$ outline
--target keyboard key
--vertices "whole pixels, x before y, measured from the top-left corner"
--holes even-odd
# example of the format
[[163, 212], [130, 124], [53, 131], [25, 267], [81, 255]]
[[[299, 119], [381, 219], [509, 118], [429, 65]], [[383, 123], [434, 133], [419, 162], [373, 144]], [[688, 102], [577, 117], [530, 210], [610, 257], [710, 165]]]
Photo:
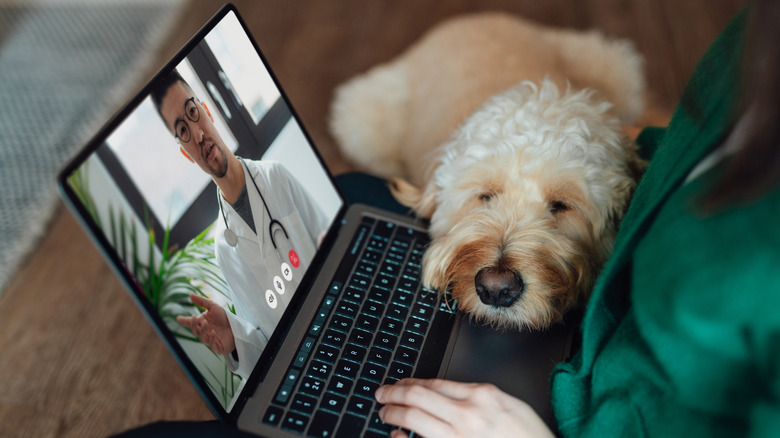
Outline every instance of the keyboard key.
[[265, 414], [263, 418], [263, 423], [273, 426], [277, 426], [280, 422], [284, 411], [280, 408], [273, 406], [269, 406], [267, 409]]
[[422, 262], [422, 258], [424, 251], [420, 251], [419, 247], [416, 244], [415, 246], [410, 253], [408, 261], [408, 264], [411, 265], [421, 266]]
[[331, 295], [326, 295], [321, 305], [321, 308], [327, 309], [331, 309], [335, 303], [337, 298], [335, 296]]
[[281, 388], [278, 391], [273, 401], [276, 404], [283, 406], [285, 406], [290, 398], [292, 391], [293, 387], [291, 385], [283, 384]]
[[[405, 346], [410, 348], [419, 350], [422, 346], [423, 336], [407, 331], [405, 331], [401, 339], [401, 345]], [[438, 339], [444, 339], [443, 338]]]
[[404, 251], [408, 251], [411, 245], [411, 239], [407, 238], [403, 238], [402, 236], [396, 236], [393, 240], [391, 244], [391, 245], [396, 247]]
[[395, 278], [383, 274], [379, 275], [375, 282], [375, 286], [383, 288], [388, 290], [392, 290], [395, 284]]
[[333, 281], [328, 291], [329, 294], [338, 295], [341, 291], [343, 287], [343, 283], [339, 281]]
[[312, 350], [316, 342], [315, 338], [311, 337], [307, 337], [303, 342], [301, 346], [300, 351], [304, 352], [308, 352]]
[[314, 322], [318, 324], [324, 324], [324, 323], [327, 319], [330, 313], [329, 309], [320, 308], [317, 313], [315, 317]]
[[356, 275], [360, 275], [369, 278], [373, 278], [377, 271], [377, 264], [373, 262], [363, 259], [358, 265], [355, 272]]
[[419, 291], [417, 302], [424, 305], [431, 307], [435, 307], [437, 305], [438, 297], [438, 293], [434, 291], [424, 288]]
[[367, 361], [374, 363], [378, 365], [383, 366], [387, 365], [390, 361], [391, 352], [390, 351], [374, 347], [370, 351], [368, 356]]
[[357, 291], [365, 291], [368, 289], [371, 279], [369, 278], [354, 276], [351, 280], [348, 288], [346, 292], [348, 292], [352, 290]]
[[359, 308], [356, 304], [341, 300], [337, 306], [335, 311], [336, 315], [343, 316], [349, 318], [353, 318], [357, 316]]
[[346, 398], [336, 394], [332, 393], [326, 393], [322, 398], [320, 409], [323, 409], [332, 412], [339, 415], [344, 408], [346, 403]]
[[389, 243], [391, 250], [393, 250], [404, 253], [409, 251], [411, 244], [409, 239], [398, 238], [394, 238]]
[[452, 314], [456, 313], [457, 309], [457, 301], [450, 297], [449, 299], [445, 299], [440, 302], [438, 308], [440, 312], [450, 313]]
[[319, 397], [323, 390], [324, 386], [324, 382], [307, 376], [308, 377], [304, 377], [298, 390], [301, 393], [310, 395], [314, 397]]
[[307, 371], [307, 375], [323, 380], [327, 380], [327, 378], [330, 374], [332, 368], [332, 364], [327, 364], [321, 361], [317, 360], [313, 360], [309, 365]]
[[300, 413], [307, 414], [311, 414], [316, 406], [317, 399], [301, 394], [297, 394], [294, 398], [290, 408]]
[[291, 431], [301, 433], [304, 431], [307, 425], [309, 417], [295, 412], [289, 411], [285, 417], [282, 423], [282, 427]]
[[366, 250], [361, 257], [362, 262], [377, 264], [382, 260], [382, 253], [376, 251]]
[[379, 328], [383, 332], [388, 333], [397, 336], [401, 334], [402, 328], [402, 323], [396, 320], [388, 318], [384, 318]]
[[293, 368], [293, 369], [288, 370], [287, 374], [284, 381], [284, 385], [290, 386], [294, 386], [297, 381], [300, 374], [299, 370]]
[[380, 270], [380, 274], [390, 277], [395, 278], [399, 276], [402, 266], [398, 263], [392, 260], [386, 260], [383, 264]]
[[413, 246], [411, 251], [413, 255], [414, 254], [422, 256], [425, 252], [429, 243], [430, 243], [429, 239], [427, 235], [422, 235], [418, 240]]
[[379, 332], [374, 340], [374, 345], [377, 347], [386, 349], [390, 351], [394, 350], [397, 340], [395, 336], [385, 333]]
[[327, 329], [325, 332], [322, 342], [326, 344], [337, 348], [341, 348], [344, 344], [346, 339], [346, 334], [331, 329]]
[[[378, 382], [380, 380], [372, 381], [362, 378], [357, 381], [354, 393], [362, 397], [368, 398], [373, 400], [375, 397], [375, 392], [378, 388], [380, 386]], [[372, 365], [374, 364], [366, 364], [366, 366]]]
[[323, 328], [323, 324], [316, 322], [316, 321], [312, 323], [308, 332], [308, 335], [315, 337], [319, 336], [319, 335]]
[[396, 352], [394, 358], [395, 361], [408, 365], [413, 366], [416, 362], [418, 356], [418, 352], [409, 348], [401, 346]]
[[328, 328], [339, 331], [344, 333], [348, 333], [351, 327], [352, 323], [352, 319], [337, 315], [332, 318]]
[[369, 332], [375, 332], [379, 324], [379, 319], [366, 315], [361, 315], [358, 319], [355, 327]]
[[297, 368], [301, 368], [305, 365], [307, 360], [308, 360], [308, 353], [306, 352], [300, 351], [296, 356], [294, 360], [292, 365]]
[[428, 321], [415, 318], [410, 318], [406, 326], [406, 330], [417, 334], [424, 335], [428, 327], [429, 322]]
[[344, 396], [348, 395], [353, 383], [351, 379], [336, 375], [332, 377], [330, 383], [328, 387], [328, 391]]
[[357, 363], [361, 363], [367, 352], [366, 348], [352, 344], [348, 344], [342, 353], [342, 357], [347, 360], [353, 361]]
[[388, 424], [383, 422], [379, 417], [378, 412], [374, 412], [371, 416], [368, 425], [369, 429], [384, 433], [386, 437], [387, 435], [393, 428], [392, 426]]
[[369, 332], [362, 330], [356, 329], [352, 331], [349, 339], [349, 343], [355, 345], [366, 347], [369, 346], [373, 337], [373, 334]]
[[386, 314], [387, 317], [395, 319], [399, 321], [405, 321], [409, 309], [393, 302], [388, 308]]
[[417, 303], [412, 310], [411, 316], [418, 319], [427, 320], [431, 320], [433, 312], [433, 308], [421, 305], [420, 303]]
[[380, 318], [384, 312], [385, 306], [382, 304], [371, 301], [367, 301], [363, 306], [362, 313], [373, 317]]
[[397, 289], [393, 295], [391, 301], [398, 304], [402, 305], [406, 307], [411, 307], [414, 299], [414, 295], [410, 292], [405, 291], [401, 289]]
[[399, 264], [402, 264], [405, 258], [405, 254], [396, 252], [394, 251], [389, 251], [386, 256], [386, 260], [390, 261], [390, 260], [395, 262]]
[[353, 362], [341, 359], [336, 366], [335, 371], [336, 374], [349, 378], [353, 378], [357, 376], [360, 365]]
[[338, 358], [339, 354], [339, 350], [331, 346], [325, 345], [318, 345], [314, 358], [328, 364], [334, 364]]
[[392, 378], [401, 380], [402, 379], [407, 378], [412, 376], [412, 367], [408, 365], [403, 364], [399, 362], [393, 362], [389, 369], [388, 378]]
[[366, 362], [363, 367], [361, 375], [362, 378], [376, 382], [381, 382], [384, 376], [385, 372], [385, 366], [375, 364]]
[[389, 301], [390, 295], [390, 291], [387, 289], [375, 286], [373, 286], [368, 296], [369, 300], [376, 302], [380, 304], [385, 304]]
[[338, 420], [338, 416], [330, 413], [319, 410], [312, 419], [312, 423], [307, 433], [308, 437], [321, 438], [329, 438], [333, 436]]
[[366, 422], [366, 417], [360, 417], [353, 415], [349, 414], [345, 414], [342, 419], [337, 432], [337, 436], [342, 437], [359, 437]]
[[361, 304], [364, 298], [366, 293], [364, 290], [359, 290], [351, 287], [344, 293], [344, 299], [357, 304]]
[[402, 274], [402, 278], [406, 277], [408, 280], [406, 281], [411, 281], [411, 279], [417, 279], [421, 277], [421, 269], [420, 265], [408, 264], [408, 262]]
[[347, 411], [359, 415], [363, 418], [367, 418], [371, 411], [373, 406], [373, 400], [364, 398], [362, 397], [354, 396], [351, 397], [347, 406]]
[[375, 251], [382, 252], [387, 245], [389, 239], [374, 236], [373, 235], [368, 244], [367, 248]]

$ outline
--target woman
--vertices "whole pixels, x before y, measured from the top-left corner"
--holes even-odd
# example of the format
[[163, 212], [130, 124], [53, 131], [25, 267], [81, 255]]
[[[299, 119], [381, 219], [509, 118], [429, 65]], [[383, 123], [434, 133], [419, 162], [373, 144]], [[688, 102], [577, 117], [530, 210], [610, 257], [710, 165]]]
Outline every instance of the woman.
[[[780, 44], [780, 2], [758, 0], [731, 22], [701, 61], [668, 128], [644, 130], [637, 140], [650, 163], [621, 227], [612, 257], [603, 270], [588, 306], [582, 328], [582, 345], [576, 356], [556, 368], [551, 378], [553, 405], [560, 434], [567, 436], [774, 436], [780, 428], [780, 189]], [[437, 380], [406, 380], [377, 389], [376, 399], [385, 405], [379, 413], [384, 421], [432, 437], [477, 436], [553, 436], [531, 407], [489, 385], [466, 384]], [[398, 429], [392, 436], [405, 435]]]

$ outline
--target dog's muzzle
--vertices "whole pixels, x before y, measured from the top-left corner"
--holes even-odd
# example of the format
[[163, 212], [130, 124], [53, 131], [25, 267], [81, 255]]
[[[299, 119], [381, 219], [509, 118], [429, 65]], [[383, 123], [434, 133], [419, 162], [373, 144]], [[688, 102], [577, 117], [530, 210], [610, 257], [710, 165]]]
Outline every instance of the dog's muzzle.
[[480, 299], [484, 304], [499, 307], [509, 307], [520, 298], [525, 288], [525, 285], [521, 277], [513, 271], [499, 267], [485, 267], [480, 270], [475, 277], [475, 281], [476, 291]]

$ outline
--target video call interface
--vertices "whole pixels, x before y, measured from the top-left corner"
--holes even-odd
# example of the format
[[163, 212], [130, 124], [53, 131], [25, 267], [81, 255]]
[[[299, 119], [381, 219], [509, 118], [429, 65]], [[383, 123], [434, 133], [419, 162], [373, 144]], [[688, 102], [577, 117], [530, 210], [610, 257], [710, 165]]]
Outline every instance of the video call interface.
[[[70, 175], [67, 183], [143, 293], [224, 409], [230, 412], [266, 344], [342, 203], [327, 174], [234, 13], [229, 12], [175, 68], [193, 96], [181, 103], [182, 112], [174, 123], [168, 124], [150, 96], [145, 97], [85, 162]], [[229, 352], [216, 352], [180, 321], [203, 314], [205, 307], [194, 305], [192, 295], [207, 299], [226, 312], [236, 348]], [[245, 177], [243, 205], [230, 204], [216, 186], [221, 162], [242, 164]], [[162, 108], [180, 106], [173, 92], [164, 95]], [[256, 328], [247, 337], [239, 327]], [[230, 161], [230, 155], [240, 157], [241, 161]]]

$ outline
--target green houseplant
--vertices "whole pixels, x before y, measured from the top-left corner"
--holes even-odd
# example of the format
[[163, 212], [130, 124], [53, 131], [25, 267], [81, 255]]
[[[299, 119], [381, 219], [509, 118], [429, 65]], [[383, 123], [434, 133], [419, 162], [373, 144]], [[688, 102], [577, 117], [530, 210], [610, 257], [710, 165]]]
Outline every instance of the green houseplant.
[[[141, 233], [132, 215], [129, 221], [123, 210], [115, 211], [113, 205], [109, 204], [107, 225], [101, 218], [98, 207], [90, 191], [88, 162], [74, 173], [69, 180], [71, 186], [92, 218], [113, 246], [121, 259], [145, 293], [149, 301], [184, 347], [189, 343], [197, 344], [200, 355], [210, 354], [212, 359], [196, 365], [209, 385], [225, 406], [232, 399], [242, 379], [230, 371], [222, 358], [211, 351], [186, 329], [176, 322], [176, 316], [197, 314], [200, 310], [190, 301], [189, 294], [196, 294], [213, 298], [214, 293], [221, 295], [230, 311], [236, 313], [227, 293], [228, 286], [216, 262], [214, 252], [214, 239], [208, 236], [211, 225], [181, 248], [171, 247], [169, 242], [170, 224], [166, 224], [161, 247], [157, 247], [154, 231], [149, 225], [148, 210], [144, 219], [145, 227]], [[214, 367], [215, 359], [219, 366]]]

